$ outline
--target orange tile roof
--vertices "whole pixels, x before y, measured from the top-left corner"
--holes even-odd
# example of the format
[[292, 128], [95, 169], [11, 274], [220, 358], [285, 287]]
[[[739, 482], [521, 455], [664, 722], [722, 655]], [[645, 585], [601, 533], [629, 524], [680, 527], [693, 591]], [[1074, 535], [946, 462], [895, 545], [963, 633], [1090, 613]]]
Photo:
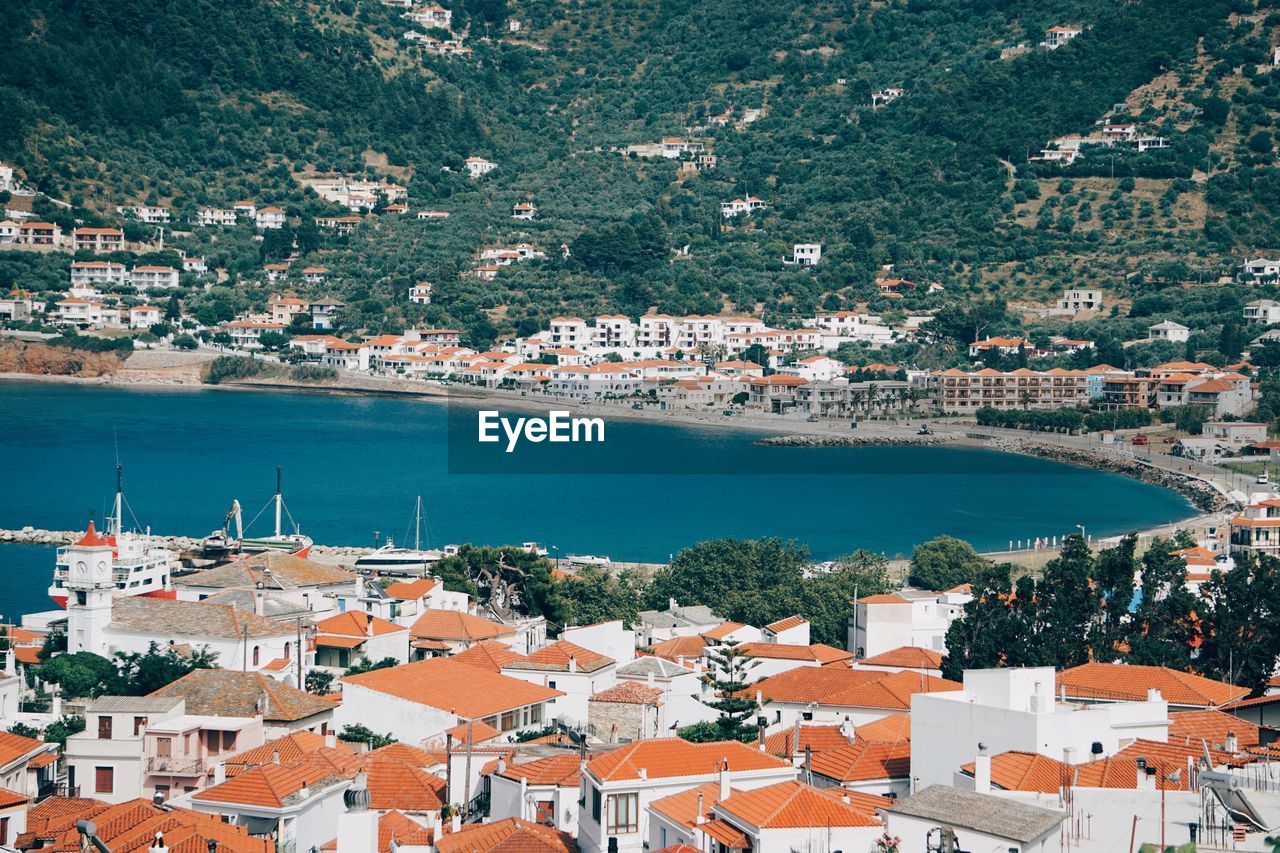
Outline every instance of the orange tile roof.
[[909, 600], [895, 594], [876, 594], [858, 599], [858, 603], [869, 604], [910, 604]]
[[42, 741], [6, 732], [0, 732], [0, 766], [6, 765], [17, 760], [26, 755], [45, 749], [46, 744]]
[[407, 631], [404, 627], [384, 619], [367, 615], [363, 612], [351, 610], [333, 616], [316, 623], [315, 627], [318, 634], [361, 638], [362, 640], [370, 636], [369, 627], [372, 624], [372, 636], [379, 636]]
[[910, 742], [911, 717], [909, 712], [902, 712], [888, 715], [878, 720], [856, 727], [855, 732], [855, 739], [883, 743]]
[[468, 641], [490, 639], [502, 636], [514, 636], [515, 631], [510, 627], [462, 612], [438, 609], [426, 609], [410, 628], [411, 639], [422, 639]]
[[1065, 687], [1068, 698], [1145, 701], [1148, 689], [1157, 689], [1170, 704], [1209, 707], [1221, 705], [1248, 694], [1248, 689], [1196, 675], [1163, 667], [1092, 662], [1058, 673], [1056, 681], [1059, 688]]
[[345, 677], [342, 682], [450, 712], [464, 719], [479, 719], [505, 711], [545, 702], [565, 694], [560, 691], [445, 659], [428, 659], [421, 661]]
[[[715, 807], [715, 811], [763, 829], [849, 827], [879, 826], [881, 821], [873, 812], [824, 793], [813, 787], [796, 781], [787, 781], [753, 790], [734, 793]], [[886, 799], [884, 805], [890, 805]]]
[[1259, 727], [1231, 714], [1214, 709], [1206, 709], [1170, 713], [1167, 742], [1198, 746], [1203, 739], [1211, 747], [1218, 746], [1224, 749], [1228, 735], [1234, 734], [1241, 749], [1254, 746], [1260, 743]]
[[553, 829], [518, 818], [508, 818], [484, 824], [473, 824], [465, 826], [459, 831], [442, 836], [435, 843], [436, 853], [529, 853], [570, 853], [577, 850], [577, 844], [569, 837]]
[[494, 739], [502, 733], [492, 726], [482, 721], [472, 721], [467, 723], [463, 723], [447, 730], [445, 734], [451, 737], [454, 741], [465, 744], [477, 744]]
[[445, 780], [403, 761], [384, 756], [366, 757], [359, 768], [366, 774], [366, 783], [370, 796], [370, 808], [379, 811], [394, 809], [407, 812], [438, 812], [447, 798]]
[[504, 778], [516, 781], [523, 779], [531, 786], [551, 786], [577, 788], [580, 782], [580, 757], [575, 753], [567, 753], [547, 757], [524, 763], [509, 765], [497, 774]]
[[499, 672], [503, 666], [514, 661], [522, 659], [522, 656], [512, 650], [509, 646], [496, 640], [485, 640], [471, 646], [463, 651], [451, 656], [450, 659], [456, 662], [478, 667], [494, 672]]
[[594, 758], [587, 765], [588, 771], [600, 781], [611, 781], [640, 778], [640, 769], [646, 769], [648, 779], [711, 775], [727, 761], [730, 772], [786, 768], [791, 764], [740, 742], [728, 741], [693, 743], [677, 738], [661, 738], [638, 741]]
[[850, 741], [840, 730], [840, 725], [801, 725], [798, 743], [794, 726], [766, 736], [765, 749], [771, 754], [789, 758], [797, 753], [802, 753], [807, 747], [816, 753], [848, 746]]
[[807, 623], [807, 620], [798, 615], [793, 615], [766, 625], [765, 627], [772, 632], [776, 633], [800, 626]]
[[304, 789], [327, 780], [335, 781], [344, 776], [343, 770], [356, 764], [354, 756], [347, 755], [339, 762], [329, 761], [319, 753], [309, 753], [306, 757], [287, 765], [274, 763], [254, 767], [220, 784], [207, 788], [192, 795], [192, 799], [213, 803], [222, 802], [269, 808], [281, 808]]
[[766, 659], [813, 661], [823, 664], [851, 660], [854, 656], [847, 651], [819, 643], [808, 645], [799, 645], [757, 642], [759, 643], [742, 643], [736, 648], [748, 657]]
[[[1035, 753], [1019, 751], [1010, 751], [991, 757], [991, 781], [994, 786], [1007, 791], [1035, 792], [1055, 794], [1064, 786], [1070, 786], [1075, 776], [1075, 768], [1061, 761]], [[975, 774], [975, 764], [971, 762], [962, 766], [961, 771], [971, 777]]]
[[[256, 766], [271, 764], [289, 764], [325, 747], [328, 740], [323, 736], [307, 731], [298, 731], [267, 742], [261, 745], [237, 754], [225, 760], [226, 778], [232, 778]], [[355, 756], [355, 751], [341, 741], [337, 741], [334, 749]]]
[[661, 689], [649, 686], [633, 681], [623, 681], [613, 687], [609, 688], [590, 697], [591, 702], [644, 705], [649, 704], [658, 704], [664, 693]]
[[517, 670], [568, 672], [572, 669], [581, 672], [595, 672], [615, 664], [613, 659], [565, 640], [560, 640], [508, 664], [505, 668]]
[[861, 664], [876, 666], [892, 666], [915, 669], [939, 669], [942, 663], [943, 655], [933, 650], [911, 646], [903, 646], [860, 660]]
[[766, 700], [805, 704], [816, 702], [823, 706], [879, 708], [898, 711], [910, 709], [910, 697], [916, 693], [961, 690], [963, 685], [952, 681], [908, 671], [890, 673], [870, 670], [854, 670], [841, 667], [797, 667], [760, 681], [743, 691], [751, 694], [760, 693]]
[[434, 767], [446, 763], [446, 754], [442, 751], [432, 751], [398, 742], [365, 753], [364, 759], [386, 758], [398, 760], [411, 766], [421, 768]]
[[701, 657], [706, 647], [706, 643], [701, 637], [693, 636], [691, 637], [677, 637], [654, 644], [651, 648], [652, 653], [656, 656], [675, 661], [681, 658], [689, 659]]
[[746, 626], [742, 623], [726, 621], [702, 634], [702, 638], [709, 640], [716, 640], [723, 639], [739, 629]]
[[20, 805], [29, 801], [28, 797], [24, 795], [8, 789], [0, 788], [0, 808], [9, 808]]
[[910, 774], [911, 747], [909, 742], [889, 743], [858, 741], [853, 744], [812, 754], [810, 761], [813, 772], [842, 783], [907, 778]]
[[92, 819], [97, 825], [97, 834], [111, 849], [125, 853], [139, 853], [148, 849], [157, 832], [163, 833], [167, 847], [174, 853], [205, 853], [210, 840], [217, 842], [219, 853], [270, 853], [275, 850], [274, 842], [249, 836], [245, 828], [223, 823], [219, 817], [170, 806], [162, 809], [145, 800], [137, 799], [113, 806], [91, 799], [53, 797], [31, 807], [27, 815], [27, 835], [50, 840], [42, 850], [79, 851], [80, 840], [74, 824], [79, 820]]
[[656, 800], [651, 803], [650, 808], [672, 821], [691, 829], [696, 825], [699, 817], [712, 818], [712, 807], [719, 802], [719, 786], [718, 781], [697, 786]]
[[[1082, 787], [1133, 789], [1137, 783], [1137, 758], [1144, 758], [1149, 765], [1154, 764], [1158, 770], [1158, 775], [1166, 777], [1178, 770], [1183, 770], [1177, 782], [1165, 780], [1161, 785], [1167, 790], [1188, 790], [1188, 757], [1198, 761], [1204, 753], [1201, 745], [1189, 746], [1139, 739], [1110, 757], [1076, 767], [1076, 784]], [[1210, 755], [1215, 764], [1231, 763], [1235, 757], [1211, 750]]]
[[433, 578], [418, 578], [411, 582], [399, 582], [389, 585], [385, 591], [389, 596], [402, 600], [418, 600], [435, 588], [438, 582]]

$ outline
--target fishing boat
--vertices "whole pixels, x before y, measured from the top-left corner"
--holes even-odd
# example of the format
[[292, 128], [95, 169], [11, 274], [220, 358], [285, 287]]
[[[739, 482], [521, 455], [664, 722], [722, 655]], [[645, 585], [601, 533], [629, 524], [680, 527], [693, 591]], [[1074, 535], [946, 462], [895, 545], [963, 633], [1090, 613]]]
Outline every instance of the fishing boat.
[[[111, 513], [107, 520], [104, 534], [98, 534], [92, 519], [81, 542], [96, 545], [108, 544], [112, 546], [112, 571], [117, 597], [142, 596], [174, 599], [177, 595], [171, 584], [173, 564], [173, 554], [160, 538], [152, 536], [148, 530], [125, 529], [124, 514], [129, 508], [123, 493], [123, 467], [117, 464], [117, 489]], [[68, 592], [65, 586], [69, 570], [67, 548], [58, 548], [52, 581], [47, 594], [59, 607], [66, 608]]]
[[[289, 513], [282, 495], [282, 481], [281, 468], [277, 466], [276, 475], [277, 484], [274, 498], [258, 513], [258, 517], [269, 507], [274, 507], [274, 533], [267, 537], [239, 539], [239, 552], [244, 553], [259, 553], [271, 551], [285, 552], [301, 558], [307, 558], [314, 543], [311, 538], [301, 533], [298, 525]], [[290, 533], [283, 532], [282, 522], [287, 515], [294, 531]]]
[[369, 554], [360, 556], [355, 563], [355, 568], [359, 571], [401, 575], [422, 576], [426, 574], [429, 566], [443, 558], [445, 553], [436, 549], [423, 549], [421, 536], [422, 514], [422, 501], [420, 495], [417, 499], [414, 520], [414, 548], [397, 547], [392, 539], [388, 537], [386, 544]]

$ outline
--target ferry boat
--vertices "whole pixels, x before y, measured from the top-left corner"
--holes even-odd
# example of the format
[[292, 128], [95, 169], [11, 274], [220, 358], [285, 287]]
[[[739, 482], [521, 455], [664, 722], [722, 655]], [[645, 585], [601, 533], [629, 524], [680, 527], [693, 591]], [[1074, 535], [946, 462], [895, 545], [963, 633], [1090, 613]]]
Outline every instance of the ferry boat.
[[[281, 481], [281, 468], [277, 466], [277, 491], [268, 506], [274, 505], [274, 531], [272, 536], [256, 538], [240, 538], [238, 552], [250, 554], [271, 551], [285, 552], [301, 558], [307, 558], [314, 543], [311, 538], [301, 533], [299, 527], [290, 514], [289, 519], [294, 528], [292, 533], [283, 533], [282, 528], [283, 517], [289, 513], [282, 497]], [[237, 519], [238, 533], [240, 526]], [[239, 504], [233, 504], [234, 509]]]
[[447, 553], [436, 549], [422, 549], [421, 543], [422, 502], [420, 495], [417, 499], [414, 524], [414, 548], [397, 547], [389, 536], [385, 545], [370, 553], [357, 558], [355, 565], [357, 571], [402, 575], [424, 576], [429, 566], [443, 558]]
[[[123, 521], [123, 513], [127, 507], [122, 488], [122, 468], [117, 464], [117, 490], [111, 515], [107, 519], [106, 532], [98, 534], [91, 519], [85, 537], [80, 541], [92, 544], [110, 544], [113, 548], [113, 575], [117, 596], [143, 596], [174, 599], [177, 595], [171, 584], [173, 555], [160, 539], [151, 535], [149, 529], [144, 532], [126, 530]], [[66, 548], [58, 548], [52, 582], [48, 590], [49, 597], [62, 609], [67, 606], [68, 592], [65, 586], [69, 569]]]

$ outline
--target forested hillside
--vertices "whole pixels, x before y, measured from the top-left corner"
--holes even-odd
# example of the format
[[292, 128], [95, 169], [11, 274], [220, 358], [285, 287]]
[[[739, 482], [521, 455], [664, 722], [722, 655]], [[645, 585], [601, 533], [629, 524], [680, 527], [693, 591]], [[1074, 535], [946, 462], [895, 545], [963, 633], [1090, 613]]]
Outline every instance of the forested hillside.
[[[281, 1], [51, 0], [0, 5], [0, 156], [51, 197], [74, 205], [41, 213], [68, 221], [115, 221], [115, 205], [143, 201], [171, 204], [179, 214], [248, 197], [288, 208], [297, 229], [261, 242], [247, 229], [195, 229], [178, 244], [228, 270], [229, 280], [200, 297], [209, 316], [226, 316], [266, 300], [261, 266], [293, 250], [335, 273], [327, 288], [351, 302], [350, 324], [375, 332], [419, 321], [460, 325], [475, 342], [534, 328], [561, 311], [764, 311], [771, 323], [792, 323], [817, 308], [930, 309], [978, 295], [1041, 300], [1066, 284], [1097, 284], [1136, 299], [1177, 279], [1213, 279], [1242, 255], [1275, 249], [1280, 180], [1273, 131], [1280, 104], [1280, 75], [1270, 74], [1271, 37], [1280, 14], [1248, 0], [907, 0], [762, 4], [727, 0], [447, 0], [471, 57], [428, 57], [406, 47], [400, 11], [371, 0], [287, 4]], [[314, 173], [376, 174], [407, 185], [412, 207], [449, 211], [442, 223], [372, 216], [349, 238], [316, 233], [310, 217], [343, 212], [306, 190], [298, 177]], [[1170, 140], [1170, 148], [1143, 154], [1099, 148], [1069, 166], [1028, 160], [1057, 136], [1089, 133], [1101, 119], [1132, 121]], [[677, 161], [628, 155], [620, 149], [666, 136], [697, 137], [718, 158], [715, 169], [681, 173]], [[547, 259], [507, 268], [491, 283], [466, 275], [480, 246], [525, 240], [545, 248]], [[38, 287], [63, 277], [66, 258], [0, 259], [0, 282]], [[891, 303], [875, 287], [876, 270], [892, 261], [897, 275], [943, 286]], [[1057, 51], [1034, 50], [1047, 26], [1083, 24], [1084, 33]], [[821, 242], [824, 262], [808, 271], [781, 263], [797, 242]], [[770, 206], [749, 218], [722, 220], [718, 204], [748, 194]], [[435, 283], [435, 305], [407, 305], [406, 288], [423, 278]], [[476, 154], [500, 164], [481, 181], [466, 178], [461, 161]], [[872, 110], [870, 94], [890, 86], [905, 90], [898, 101]], [[512, 221], [511, 206], [529, 200], [540, 208], [534, 222]], [[747, 108], [764, 111], [756, 122], [739, 122]], [[729, 111], [734, 120], [720, 127], [707, 119]]]

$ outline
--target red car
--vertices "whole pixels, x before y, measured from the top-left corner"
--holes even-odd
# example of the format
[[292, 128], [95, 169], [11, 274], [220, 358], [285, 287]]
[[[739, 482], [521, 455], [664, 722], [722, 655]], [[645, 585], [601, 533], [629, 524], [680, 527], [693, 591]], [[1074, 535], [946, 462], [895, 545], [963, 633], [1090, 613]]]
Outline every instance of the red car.
[[1149, 439], [1147, 435], [1143, 434], [1137, 434], [1132, 438], [1132, 443], [1137, 446], [1143, 446], [1148, 445]]

